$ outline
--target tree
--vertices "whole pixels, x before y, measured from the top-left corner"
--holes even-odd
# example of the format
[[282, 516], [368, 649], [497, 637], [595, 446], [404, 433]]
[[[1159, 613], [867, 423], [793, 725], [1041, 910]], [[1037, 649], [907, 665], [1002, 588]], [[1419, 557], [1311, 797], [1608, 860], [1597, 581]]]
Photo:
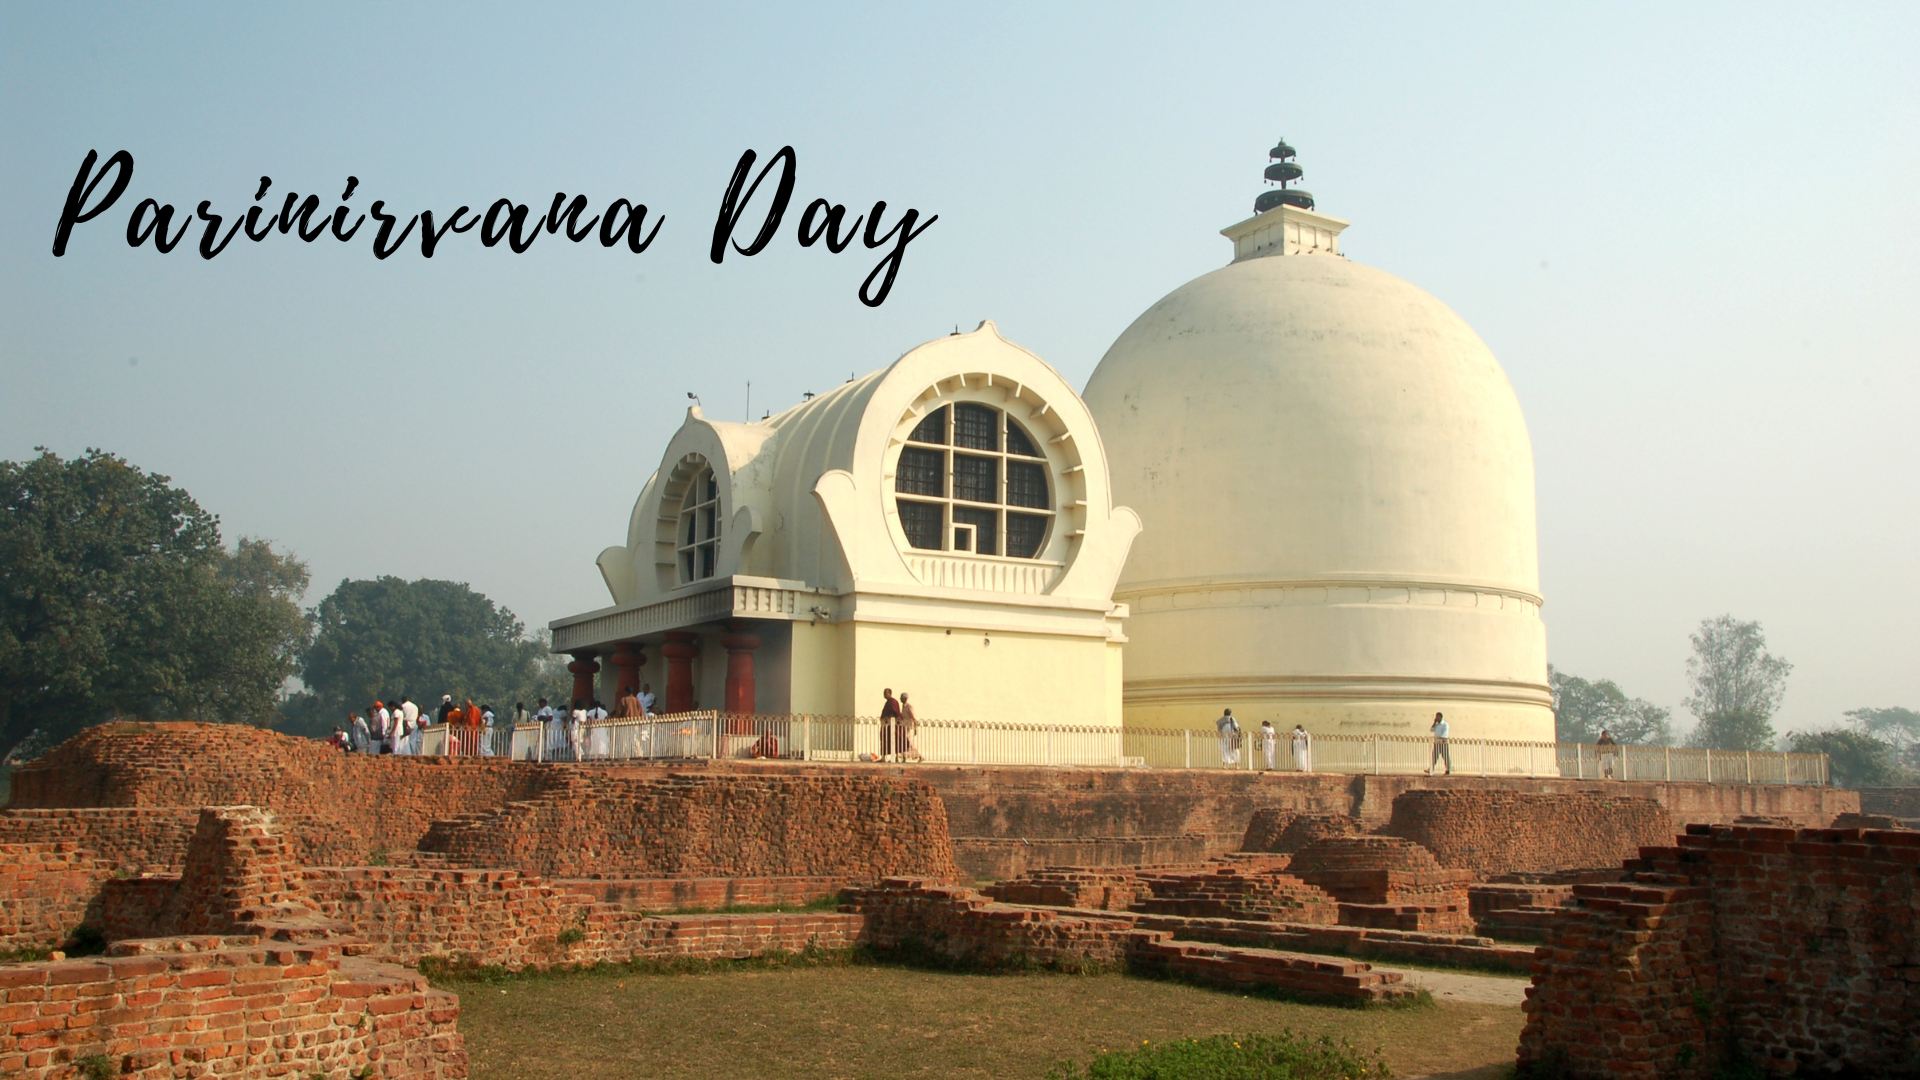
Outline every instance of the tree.
[[1837, 786], [1851, 788], [1908, 784], [1913, 778], [1911, 772], [1898, 766], [1890, 743], [1861, 733], [1843, 728], [1813, 733], [1790, 733], [1789, 750], [1798, 753], [1823, 753], [1828, 755], [1832, 781]]
[[1694, 652], [1687, 662], [1687, 677], [1693, 693], [1684, 702], [1700, 721], [1688, 740], [1692, 746], [1731, 750], [1770, 750], [1775, 737], [1769, 721], [1783, 696], [1792, 664], [1769, 654], [1759, 622], [1741, 622], [1728, 615], [1703, 621], [1698, 631], [1690, 636]]
[[1904, 765], [1920, 764], [1914, 760], [1916, 750], [1920, 750], [1920, 712], [1900, 707], [1883, 708], [1863, 708], [1851, 710], [1844, 714], [1861, 734], [1881, 739], [1889, 744], [1896, 761]]
[[306, 633], [296, 616], [307, 572], [297, 559], [276, 554], [265, 541], [244, 540], [231, 554], [222, 545], [217, 520], [165, 476], [143, 472], [120, 457], [95, 450], [69, 462], [42, 448], [37, 459], [0, 463], [0, 751], [10, 750], [37, 729], [55, 742], [88, 725], [119, 714], [256, 721], [264, 719]]
[[427, 709], [443, 694], [506, 710], [529, 694], [557, 699], [564, 691], [564, 670], [550, 659], [544, 635], [529, 638], [513, 613], [462, 583], [425, 579], [410, 581], [385, 575], [375, 580], [345, 580], [311, 612], [315, 633], [302, 658], [301, 677], [307, 690], [289, 705], [288, 714], [302, 731], [324, 731], [343, 722], [349, 711], [363, 711], [375, 700], [390, 702], [405, 694]]
[[1550, 668], [1549, 675], [1554, 701], [1557, 740], [1564, 742], [1593, 743], [1603, 729], [1621, 744], [1660, 746], [1671, 745], [1670, 711], [1643, 699], [1629, 697], [1611, 680], [1602, 679], [1594, 682]]

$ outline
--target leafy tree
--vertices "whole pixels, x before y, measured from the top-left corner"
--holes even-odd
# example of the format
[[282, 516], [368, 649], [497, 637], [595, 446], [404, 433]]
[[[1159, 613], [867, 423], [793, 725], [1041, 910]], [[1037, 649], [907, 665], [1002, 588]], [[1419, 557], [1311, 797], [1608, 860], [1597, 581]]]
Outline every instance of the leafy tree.
[[1862, 708], [1848, 711], [1845, 715], [1860, 733], [1880, 739], [1889, 743], [1896, 761], [1904, 765], [1917, 765], [1920, 751], [1920, 712], [1900, 707], [1883, 708]]
[[390, 702], [405, 694], [430, 711], [442, 694], [493, 705], [504, 714], [515, 700], [528, 700], [527, 694], [558, 699], [566, 686], [564, 669], [549, 656], [544, 635], [529, 638], [513, 613], [462, 583], [425, 579], [411, 581], [385, 576], [371, 580], [345, 580], [312, 611], [315, 634], [302, 659], [301, 678], [307, 689], [289, 704], [290, 728], [324, 732], [377, 699]]
[[1684, 702], [1700, 721], [1689, 738], [1690, 745], [1715, 749], [1738, 750], [1770, 750], [1775, 737], [1769, 720], [1783, 696], [1791, 663], [1769, 655], [1759, 622], [1741, 622], [1728, 615], [1703, 621], [1698, 631], [1690, 636], [1694, 652], [1687, 662], [1687, 677], [1693, 692]]
[[1603, 729], [1621, 744], [1664, 746], [1671, 744], [1670, 711], [1643, 699], [1629, 697], [1611, 680], [1591, 681], [1550, 668], [1549, 675], [1554, 701], [1557, 740], [1564, 742], [1594, 743]]
[[229, 720], [264, 721], [306, 635], [296, 604], [307, 578], [304, 565], [261, 541], [243, 540], [233, 553], [222, 546], [217, 520], [163, 475], [147, 473], [114, 455], [91, 449], [83, 457], [65, 461], [43, 447], [37, 459], [0, 463], [0, 750], [12, 749], [36, 729], [56, 742], [86, 725], [121, 714]]
[[1844, 729], [1832, 729], [1822, 732], [1789, 734], [1789, 749], [1797, 753], [1824, 753], [1828, 755], [1832, 779], [1836, 786], [1852, 788], [1909, 784], [1914, 778], [1912, 771], [1899, 766], [1890, 743], [1865, 734]]

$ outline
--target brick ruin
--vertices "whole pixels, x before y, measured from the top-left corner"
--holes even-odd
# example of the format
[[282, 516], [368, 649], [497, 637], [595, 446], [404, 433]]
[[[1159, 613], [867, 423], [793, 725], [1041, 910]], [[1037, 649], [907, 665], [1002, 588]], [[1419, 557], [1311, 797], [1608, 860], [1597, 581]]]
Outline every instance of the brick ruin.
[[[225, 1040], [154, 1014], [115, 1028], [62, 1026], [67, 992], [48, 990], [0, 1029], [0, 1072], [65, 1080], [88, 1053], [115, 1055], [128, 1074], [151, 1078], [284, 1071], [345, 1077], [455, 1077], [464, 1071], [451, 997], [431, 994], [406, 967], [430, 958], [519, 969], [657, 957], [725, 958], [813, 948], [915, 948], [961, 963], [1081, 967], [1122, 963], [1235, 986], [1263, 985], [1314, 998], [1376, 1002], [1408, 993], [1367, 958], [1535, 970], [1538, 1002], [1560, 1001], [1579, 964], [1536, 967], [1535, 942], [1572, 949], [1568, 920], [1592, 920], [1605, 889], [1634, 888], [1620, 860], [1667, 844], [1692, 821], [1823, 825], [1860, 809], [1854, 794], [1831, 789], [1445, 778], [747, 764], [537, 765], [496, 760], [366, 757], [246, 728], [157, 723], [92, 729], [15, 774], [13, 804], [0, 815], [0, 948], [50, 947], [84, 924], [111, 941], [107, 959], [0, 966], [48, 989], [84, 970], [99, 995], [147, 995], [129, 979], [177, 980], [156, 994], [220, 996], [195, 972], [230, 968], [271, 985], [302, 978], [298, 1038]], [[684, 909], [800, 903], [845, 890], [840, 911], [716, 914]], [[115, 1040], [142, 1024], [172, 1031], [165, 1053]], [[351, 1010], [378, 996], [382, 1028]]]
[[1920, 1068], [1920, 913], [1920, 831], [1694, 826], [1672, 846], [1650, 847], [1627, 864], [1628, 882], [1573, 885], [1573, 904], [1549, 924], [1536, 964], [1519, 1055], [1523, 1076], [1710, 1078], [1746, 1064], [1768, 1075], [1914, 1076]]

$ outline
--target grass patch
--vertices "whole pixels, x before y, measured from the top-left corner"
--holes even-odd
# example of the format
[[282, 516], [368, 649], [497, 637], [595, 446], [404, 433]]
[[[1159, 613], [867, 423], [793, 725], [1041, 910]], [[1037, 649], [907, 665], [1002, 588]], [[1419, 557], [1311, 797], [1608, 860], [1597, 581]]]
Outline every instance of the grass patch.
[[1190, 1077], [1223, 1080], [1362, 1080], [1369, 1077], [1392, 1077], [1392, 1072], [1377, 1055], [1359, 1051], [1349, 1042], [1326, 1034], [1312, 1040], [1285, 1029], [1276, 1034], [1219, 1035], [1158, 1043], [1143, 1039], [1139, 1047], [1101, 1053], [1083, 1067], [1066, 1061], [1047, 1071], [1046, 1080], [1179, 1080]]
[[17, 948], [0, 950], [0, 964], [41, 962], [49, 959], [51, 950], [37, 947], [26, 946]]
[[1446, 1002], [1420, 1010], [1327, 1008], [1169, 981], [1106, 975], [1021, 977], [923, 969], [876, 961], [853, 951], [820, 951], [752, 960], [612, 965], [528, 975], [466, 971], [434, 973], [436, 983], [459, 993], [472, 1080], [621, 1080], [636, 1076], [698, 1076], [706, 1080], [825, 1080], [848, 1077], [956, 1080], [1045, 1077], [1051, 1064], [1079, 1061], [1083, 1075], [1102, 1054], [1228, 1033], [1295, 1033], [1304, 1041], [1327, 1037], [1370, 1050], [1372, 1057], [1402, 1076], [1484, 1070], [1491, 1076], [1511, 1066], [1524, 1016], [1517, 1007]]

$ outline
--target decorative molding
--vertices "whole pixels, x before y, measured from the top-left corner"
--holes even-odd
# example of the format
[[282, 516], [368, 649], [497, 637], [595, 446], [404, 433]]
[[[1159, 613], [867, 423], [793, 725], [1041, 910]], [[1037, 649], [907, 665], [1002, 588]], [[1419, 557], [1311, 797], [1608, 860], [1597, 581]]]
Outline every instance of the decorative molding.
[[1441, 582], [1383, 581], [1365, 579], [1281, 580], [1224, 582], [1217, 584], [1179, 584], [1115, 590], [1115, 599], [1130, 603], [1136, 614], [1198, 608], [1357, 605], [1405, 605], [1492, 610], [1538, 619], [1542, 598], [1525, 592]]
[[904, 556], [908, 567], [922, 584], [938, 587], [1020, 594], [1045, 594], [1059, 578], [1064, 565], [1057, 562], [1034, 560], [999, 560], [983, 556], [958, 556], [927, 553], [912, 550]]
[[1235, 702], [1276, 701], [1417, 701], [1421, 702], [1472, 701], [1552, 707], [1551, 690], [1544, 684], [1512, 680], [1349, 674], [1318, 676], [1265, 675], [1184, 677], [1123, 680], [1123, 698], [1128, 705], [1187, 703], [1198, 697]]

